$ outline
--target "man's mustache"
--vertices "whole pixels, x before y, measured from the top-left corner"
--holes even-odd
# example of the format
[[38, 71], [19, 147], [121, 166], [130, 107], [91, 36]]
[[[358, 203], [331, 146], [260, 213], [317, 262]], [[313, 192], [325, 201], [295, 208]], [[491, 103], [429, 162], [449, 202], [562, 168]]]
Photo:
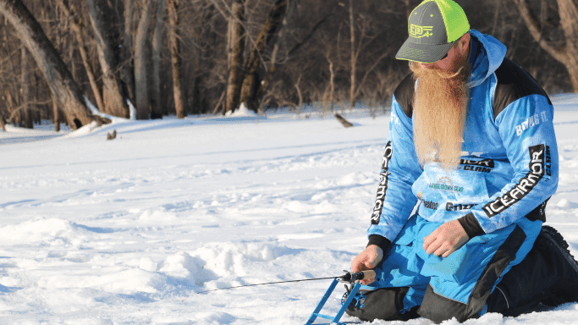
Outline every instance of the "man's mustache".
[[431, 73], [436, 73], [440, 78], [445, 79], [452, 79], [458, 77], [461, 73], [464, 68], [465, 67], [461, 66], [453, 73], [443, 70], [436, 65], [425, 67], [420, 65], [416, 63], [412, 63], [410, 66], [411, 69], [418, 77], [424, 74]]

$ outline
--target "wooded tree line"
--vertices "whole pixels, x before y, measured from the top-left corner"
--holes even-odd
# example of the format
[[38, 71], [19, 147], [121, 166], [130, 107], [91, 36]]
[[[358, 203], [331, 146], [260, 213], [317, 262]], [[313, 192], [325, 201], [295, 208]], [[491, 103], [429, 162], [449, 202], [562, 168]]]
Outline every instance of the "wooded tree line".
[[[85, 98], [105, 114], [129, 118], [129, 105], [135, 105], [137, 119], [161, 118], [174, 113], [180, 118], [190, 114], [222, 114], [237, 109], [242, 103], [258, 112], [286, 105], [298, 111], [306, 103], [320, 103], [324, 109], [361, 102], [375, 107], [387, 104], [396, 85], [409, 72], [407, 62], [394, 60], [395, 54], [407, 36], [407, 16], [421, 0], [0, 0], [0, 124], [12, 123], [30, 128], [44, 118], [66, 123], [75, 129], [92, 121], [105, 124], [107, 119], [92, 115]], [[578, 90], [578, 0], [457, 0], [469, 17], [472, 28], [494, 36], [508, 46], [507, 56], [529, 71], [549, 93]]]

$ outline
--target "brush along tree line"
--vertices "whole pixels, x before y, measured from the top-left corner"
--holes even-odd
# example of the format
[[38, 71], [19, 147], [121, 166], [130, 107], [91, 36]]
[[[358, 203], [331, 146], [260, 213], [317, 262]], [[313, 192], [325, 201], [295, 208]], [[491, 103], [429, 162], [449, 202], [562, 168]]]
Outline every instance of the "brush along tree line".
[[[31, 128], [42, 119], [52, 119], [57, 129], [62, 121], [74, 129], [91, 122], [106, 123], [105, 119], [94, 116], [88, 108], [87, 99], [102, 112], [119, 117], [129, 117], [129, 102], [135, 105], [138, 119], [160, 118], [172, 113], [182, 118], [189, 114], [222, 114], [237, 109], [242, 102], [256, 113], [286, 105], [298, 111], [305, 104], [314, 103], [331, 110], [361, 102], [373, 107], [386, 107], [395, 86], [408, 72], [407, 64], [394, 59], [394, 53], [407, 37], [406, 18], [420, 0], [45, 0], [0, 0], [0, 126], [10, 123]], [[578, 0], [514, 0], [458, 1], [471, 19], [472, 28], [493, 35], [509, 47], [507, 56], [518, 62], [551, 93], [573, 91], [578, 93]]]

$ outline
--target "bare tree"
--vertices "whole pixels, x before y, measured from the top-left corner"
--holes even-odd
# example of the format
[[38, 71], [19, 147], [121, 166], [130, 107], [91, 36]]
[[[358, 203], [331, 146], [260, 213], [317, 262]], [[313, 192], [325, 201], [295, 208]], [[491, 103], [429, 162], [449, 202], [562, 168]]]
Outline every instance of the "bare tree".
[[173, 85], [174, 102], [176, 114], [178, 118], [182, 118], [186, 117], [185, 107], [184, 106], [185, 100], [181, 82], [182, 80], [180, 68], [181, 69], [181, 48], [179, 36], [179, 18], [178, 14], [179, 0], [168, 0], [168, 8], [170, 31], [169, 36], [170, 42]]
[[330, 47], [328, 47], [326, 52], [325, 55], [326, 59], [329, 64], [329, 90], [328, 88], [329, 93], [329, 97], [328, 99], [330, 103], [330, 110], [332, 111], [334, 110], [335, 98], [335, 75], [336, 77], [334, 59], [331, 58]]
[[29, 61], [27, 57], [28, 55], [26, 47], [22, 47], [21, 52], [21, 83], [20, 88], [21, 104], [20, 108], [23, 116], [24, 123], [24, 127], [26, 128], [33, 129], [32, 111], [31, 113], [32, 108], [30, 104], [30, 72]]
[[55, 131], [58, 132], [60, 131], [60, 117], [58, 103], [56, 99], [56, 98], [53, 97], [53, 120], [55, 128]]
[[[111, 113], [120, 108], [122, 116], [128, 117], [127, 98], [137, 105], [135, 82], [137, 71], [148, 80], [139, 79], [140, 93], [149, 98], [144, 110], [154, 118], [175, 112], [180, 119], [188, 113], [223, 113], [237, 108], [242, 99], [249, 108], [259, 112], [284, 106], [295, 108], [311, 103], [324, 103], [323, 109], [345, 102], [353, 106], [356, 102], [383, 107], [390, 99], [397, 82], [409, 72], [406, 64], [393, 57], [407, 36], [407, 16], [421, 0], [381, 1], [327, 0], [304, 1], [294, 0], [58, 0], [19, 0], [24, 3], [35, 3], [29, 9], [75, 81], [81, 94], [90, 98], [101, 111]], [[462, 1], [471, 24], [483, 33], [490, 33], [508, 47], [507, 56], [531, 72], [549, 93], [571, 90], [572, 70], [577, 64], [575, 23], [577, 0], [483, 1]], [[26, 120], [36, 123], [39, 119], [69, 122], [68, 109], [52, 91], [53, 86], [36, 80], [45, 73], [34, 65], [25, 66], [35, 54], [29, 49], [23, 54], [19, 35], [7, 19], [0, 19], [0, 114], [8, 123], [23, 126]], [[527, 28], [522, 13], [524, 7], [535, 23], [534, 32], [524, 32]], [[148, 16], [150, 28], [137, 27]], [[26, 108], [33, 108], [28, 118], [24, 114]], [[53, 98], [61, 111], [54, 110]], [[540, 47], [532, 40], [537, 36]], [[16, 0], [0, 0], [12, 4]]]
[[278, 29], [281, 25], [286, 11], [289, 0], [275, 0], [267, 19], [263, 25], [256, 39], [246, 64], [244, 74], [242, 85], [240, 102], [244, 103], [250, 109], [257, 111], [258, 107], [256, 100], [256, 95], [261, 81], [259, 77], [259, 68], [262, 63], [262, 57], [266, 48], [270, 45]]
[[[291, 51], [287, 52], [283, 55], [281, 50], [285, 42], [285, 36], [289, 33], [288, 29], [289, 21], [299, 5], [300, 0], [293, 0], [288, 3], [286, 11], [287, 11], [283, 18], [282, 23], [272, 49], [268, 66], [268, 71], [266, 71], [265, 76], [261, 81], [255, 96], [257, 101], [260, 101], [259, 111], [262, 110], [269, 101], [262, 100], [268, 88], [272, 78], [276, 73], [278, 68], [290, 58]], [[275, 98], [280, 98], [281, 96], [270, 94], [271, 101], [275, 101]]]
[[150, 24], [153, 6], [153, 0], [141, 0], [142, 9], [135, 39], [135, 56], [134, 60], [135, 64], [135, 81], [136, 99], [137, 119], [149, 119], [150, 109], [150, 105], [148, 93], [147, 74], [146, 41]]
[[[391, 46], [380, 52], [382, 52], [368, 68], [367, 63], [367, 58], [364, 70], [364, 76], [358, 84], [357, 81], [357, 68], [360, 58], [361, 53], [367, 53], [367, 50], [374, 40], [380, 36], [380, 32], [375, 30], [371, 25], [373, 24], [373, 17], [361, 17], [360, 23], [356, 25], [354, 16], [352, 0], [350, 0], [349, 16], [350, 20], [350, 72], [350, 92], [349, 96], [350, 102], [350, 110], [353, 108], [365, 81], [369, 75], [384, 58], [392, 55]], [[356, 45], [356, 40], [355, 33], [356, 29], [360, 29], [360, 34]], [[373, 58], [368, 59], [373, 61]], [[374, 57], [376, 55], [372, 53]]]
[[61, 57], [45, 34], [42, 28], [29, 11], [20, 0], [0, 0], [0, 11], [13, 26], [24, 44], [30, 52], [47, 82], [52, 93], [63, 106], [65, 109], [66, 117], [70, 126], [74, 129], [87, 124], [95, 119], [91, 114], [86, 105], [82, 94], [77, 84], [72, 78]]
[[103, 77], [103, 95], [105, 112], [117, 116], [127, 118], [129, 117], [128, 107], [123, 92], [120, 78], [117, 75], [119, 46], [115, 46], [114, 38], [115, 28], [112, 24], [113, 15], [110, 13], [110, 9], [107, 5], [105, 0], [86, 0], [88, 5], [91, 21], [95, 34], [98, 55]]
[[83, 32], [86, 28], [86, 27], [79, 11], [74, 6], [69, 4], [68, 0], [60, 0], [59, 3], [60, 7], [70, 19], [71, 27], [78, 43], [78, 49], [90, 83], [97, 106], [100, 111], [105, 111], [104, 103], [102, 97], [100, 88], [97, 82], [97, 79], [94, 71], [93, 64], [89, 56], [87, 46]]
[[535, 41], [549, 54], [567, 68], [570, 77], [574, 92], [578, 92], [578, 26], [577, 22], [578, 16], [578, 1], [574, 0], [557, 0], [558, 8], [558, 12], [560, 19], [560, 27], [563, 33], [565, 40], [565, 44], [560, 46], [543, 35], [543, 25], [539, 24], [537, 17], [531, 10], [527, 0], [514, 0], [527, 27]]
[[355, 93], [356, 85], [356, 66], [357, 60], [359, 53], [355, 48], [355, 24], [353, 8], [353, 0], [349, 0], [349, 9], [350, 31], [351, 60], [350, 89], [350, 110], [352, 109], [355, 103], [356, 91]]
[[243, 23], [245, 19], [244, 14], [244, 0], [234, 0], [229, 17], [228, 41], [229, 63], [229, 73], [227, 90], [226, 107], [223, 113], [230, 111], [233, 111], [239, 107], [239, 102], [241, 90], [243, 74], [243, 55], [245, 43], [244, 31]]
[[152, 61], [153, 69], [152, 73], [153, 79], [153, 91], [152, 89], [153, 96], [151, 112], [151, 118], [156, 119], [162, 118], [161, 88], [160, 66], [160, 62], [162, 42], [162, 30], [165, 4], [165, 0], [158, 0], [156, 4], [155, 23], [152, 42]]
[[121, 52], [120, 50], [121, 65], [120, 70], [121, 78], [126, 86], [127, 92], [127, 96], [131, 102], [135, 103], [135, 87], [134, 72], [133, 49], [133, 15], [139, 11], [134, 10], [136, 0], [123, 0], [123, 9], [124, 31]]

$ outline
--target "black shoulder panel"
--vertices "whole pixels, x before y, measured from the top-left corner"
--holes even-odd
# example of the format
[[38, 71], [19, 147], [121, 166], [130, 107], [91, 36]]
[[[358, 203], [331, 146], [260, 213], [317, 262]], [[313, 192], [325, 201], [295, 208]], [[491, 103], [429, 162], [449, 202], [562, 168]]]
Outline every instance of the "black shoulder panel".
[[511, 103], [523, 97], [531, 95], [541, 95], [545, 96], [550, 104], [552, 104], [546, 93], [532, 76], [516, 64], [509, 59], [505, 58], [500, 67], [495, 72], [497, 79], [497, 84], [493, 100], [493, 104], [494, 118], [495, 118]]
[[400, 83], [394, 92], [395, 97], [397, 101], [406, 115], [410, 118], [412, 117], [413, 109], [413, 104], [415, 88], [415, 81], [412, 76], [412, 74], [407, 75]]

